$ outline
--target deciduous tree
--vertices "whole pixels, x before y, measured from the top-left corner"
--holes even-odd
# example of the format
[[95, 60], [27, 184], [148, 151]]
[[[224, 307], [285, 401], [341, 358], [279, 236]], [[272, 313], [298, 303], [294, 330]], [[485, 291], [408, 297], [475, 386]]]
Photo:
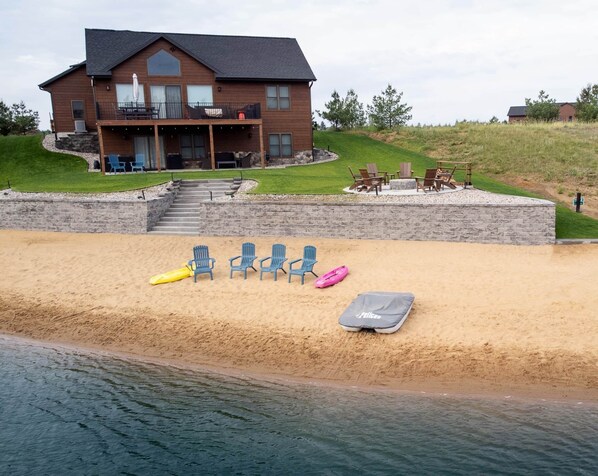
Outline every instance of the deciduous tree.
[[598, 84], [593, 85], [589, 84], [584, 88], [582, 89], [577, 99], [576, 108], [576, 118], [581, 121], [588, 122], [594, 122], [598, 121]]
[[537, 101], [527, 98], [525, 100], [527, 108], [526, 118], [537, 121], [549, 122], [558, 119], [559, 115], [559, 106], [554, 99], [549, 98], [548, 94], [544, 90], [540, 90]]

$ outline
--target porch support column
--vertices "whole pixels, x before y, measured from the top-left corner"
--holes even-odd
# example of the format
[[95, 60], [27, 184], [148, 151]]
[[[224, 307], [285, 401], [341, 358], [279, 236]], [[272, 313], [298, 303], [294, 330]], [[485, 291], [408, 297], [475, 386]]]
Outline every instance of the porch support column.
[[157, 169], [159, 173], [161, 170], [161, 157], [160, 146], [158, 130], [158, 126], [155, 122], [154, 124], [154, 128], [155, 148], [155, 154], [157, 165]]
[[261, 168], [265, 170], [265, 153], [264, 146], [263, 131], [263, 127], [261, 123], [259, 126], [259, 132], [260, 148], [261, 164]]
[[214, 147], [213, 128], [212, 124], [209, 124], [209, 134], [210, 148], [211, 162], [211, 166], [212, 170], [216, 170], [216, 165]]
[[98, 140], [99, 144], [99, 148], [101, 171], [102, 175], [105, 175], [106, 171], [105, 168], [105, 162], [103, 158], [104, 156], [104, 147], [103, 142], [102, 127], [99, 125], [97, 125]]

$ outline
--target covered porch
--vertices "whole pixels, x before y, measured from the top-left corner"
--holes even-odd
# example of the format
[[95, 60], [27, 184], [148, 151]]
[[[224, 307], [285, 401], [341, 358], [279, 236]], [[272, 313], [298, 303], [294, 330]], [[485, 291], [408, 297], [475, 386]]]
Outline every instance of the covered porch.
[[239, 154], [249, 154], [259, 156], [259, 167], [266, 168], [266, 157], [264, 146], [262, 119], [145, 119], [121, 119], [99, 120], [97, 125], [101, 170], [103, 174], [108, 171], [107, 158], [109, 154], [116, 154], [128, 161], [133, 161], [137, 154], [142, 154], [146, 170], [196, 169], [213, 170], [220, 168], [235, 168], [239, 166], [247, 166], [247, 162], [242, 160]]

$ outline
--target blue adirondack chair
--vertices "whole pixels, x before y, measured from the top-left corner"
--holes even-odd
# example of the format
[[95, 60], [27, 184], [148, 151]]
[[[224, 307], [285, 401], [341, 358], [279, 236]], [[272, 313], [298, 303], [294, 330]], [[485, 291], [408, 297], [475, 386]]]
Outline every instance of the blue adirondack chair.
[[141, 153], [139, 153], [135, 155], [135, 162], [131, 165], [132, 172], [138, 170], [142, 172], [144, 171], [145, 156]]
[[[272, 256], [267, 257], [260, 260], [260, 280], [262, 280], [262, 276], [264, 272], [270, 272], [274, 274], [274, 280], [277, 281], [277, 271], [282, 270], [286, 275], [286, 272], [283, 267], [284, 262], [287, 261], [286, 254], [286, 246], [282, 244], [274, 244], [272, 248]], [[268, 266], [264, 265], [264, 263], [269, 260], [270, 261]]]
[[190, 266], [193, 271], [194, 275], [194, 282], [196, 282], [197, 276], [199, 274], [209, 273], [211, 281], [213, 279], [213, 275], [212, 271], [215, 263], [215, 259], [210, 257], [208, 247], [204, 245], [194, 246], [193, 250], [194, 258], [188, 262], [188, 266]]
[[109, 154], [108, 158], [111, 169], [111, 171], [115, 173], [119, 171], [126, 172], [125, 165], [125, 163], [120, 161], [117, 154]]
[[[297, 259], [289, 262], [289, 270], [288, 281], [290, 284], [292, 275], [301, 275], [301, 283], [303, 286], [304, 282], [305, 273], [312, 273], [315, 277], [319, 277], [313, 270], [313, 266], [317, 263], [316, 256], [316, 247], [309, 245], [304, 247], [303, 259]], [[293, 269], [293, 265], [301, 261], [300, 267]]]
[[257, 272], [257, 271], [253, 264], [256, 258], [255, 251], [255, 244], [248, 242], [242, 244], [242, 255], [236, 256], [229, 259], [230, 265], [230, 277], [231, 279], [234, 271], [244, 271], [244, 279], [247, 279], [247, 272], [248, 268], [250, 268]]

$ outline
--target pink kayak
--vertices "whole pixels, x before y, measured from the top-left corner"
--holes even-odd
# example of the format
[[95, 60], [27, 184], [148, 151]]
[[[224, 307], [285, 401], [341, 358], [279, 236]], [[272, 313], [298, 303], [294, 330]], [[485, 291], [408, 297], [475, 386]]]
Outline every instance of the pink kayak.
[[338, 267], [327, 273], [323, 275], [315, 281], [315, 288], [323, 288], [334, 285], [339, 282], [343, 280], [347, 275], [349, 271], [345, 265]]

